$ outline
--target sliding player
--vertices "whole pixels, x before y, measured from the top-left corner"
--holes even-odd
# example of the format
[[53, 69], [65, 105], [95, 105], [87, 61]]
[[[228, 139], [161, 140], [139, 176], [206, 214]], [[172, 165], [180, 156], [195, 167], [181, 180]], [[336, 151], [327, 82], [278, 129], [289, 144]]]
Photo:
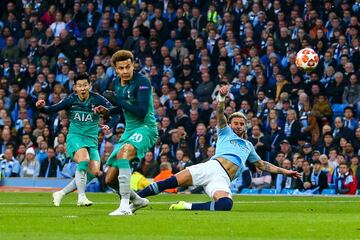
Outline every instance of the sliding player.
[[159, 182], [153, 183], [143, 190], [138, 193], [140, 197], [145, 197], [155, 195], [167, 189], [175, 188], [180, 186], [183, 187], [192, 185], [197, 186], [203, 186], [206, 193], [214, 201], [202, 203], [189, 203], [182, 201], [176, 204], [170, 205], [170, 210], [217, 210], [228, 211], [232, 209], [233, 203], [231, 196], [230, 185], [231, 180], [237, 177], [245, 165], [246, 160], [256, 165], [259, 169], [273, 173], [284, 174], [297, 178], [301, 177], [300, 173], [293, 171], [277, 167], [260, 159], [251, 143], [244, 139], [246, 131], [246, 116], [239, 112], [236, 112], [229, 116], [229, 126], [224, 114], [225, 98], [228, 93], [228, 86], [223, 86], [218, 97], [218, 104], [216, 113], [218, 122], [217, 125], [218, 138], [216, 146], [216, 153], [209, 161], [188, 167], [174, 176]]

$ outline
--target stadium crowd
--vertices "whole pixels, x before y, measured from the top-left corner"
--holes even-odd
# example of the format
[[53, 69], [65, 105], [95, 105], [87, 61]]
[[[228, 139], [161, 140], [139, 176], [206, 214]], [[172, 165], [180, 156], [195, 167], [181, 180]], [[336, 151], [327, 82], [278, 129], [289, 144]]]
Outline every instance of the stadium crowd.
[[[107, 97], [115, 74], [110, 62], [112, 54], [120, 49], [132, 50], [136, 58], [136, 70], [149, 78], [153, 87], [154, 104], [160, 137], [154, 147], [137, 166], [134, 176], [139, 180], [143, 176], [160, 180], [191, 165], [206, 161], [215, 154], [217, 136], [215, 114], [217, 90], [226, 83], [230, 88], [225, 111], [228, 115], [236, 111], [242, 111], [248, 118], [248, 138], [254, 145], [261, 158], [282, 167], [303, 172], [302, 182], [282, 176], [276, 178], [250, 166], [235, 183], [235, 192], [243, 188], [310, 189], [324, 189], [334, 185], [338, 193], [354, 194], [359, 187], [360, 173], [359, 161], [360, 149], [360, 86], [359, 82], [360, 48], [360, 1], [336, 0], [167, 0], [160, 1], [82, 0], [22, 0], [12, 1], [0, 1], [0, 125], [1, 129], [0, 150], [3, 159], [0, 163], [2, 177], [73, 177], [76, 167], [66, 152], [66, 137], [70, 121], [64, 112], [48, 115], [39, 114], [34, 103], [42, 98], [49, 104], [56, 104], [73, 91], [73, 80], [76, 74], [87, 72], [92, 80], [92, 90]], [[102, 171], [106, 171], [105, 162], [126, 127], [123, 116], [114, 129], [99, 131], [99, 149], [102, 161]], [[297, 51], [305, 47], [314, 48], [321, 58], [318, 67], [311, 73], [301, 72], [294, 63]]]

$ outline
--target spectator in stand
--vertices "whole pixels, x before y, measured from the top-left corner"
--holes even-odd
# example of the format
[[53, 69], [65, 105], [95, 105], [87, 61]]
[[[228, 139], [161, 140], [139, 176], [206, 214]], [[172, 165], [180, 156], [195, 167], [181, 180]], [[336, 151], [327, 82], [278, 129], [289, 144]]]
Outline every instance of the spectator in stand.
[[13, 150], [10, 148], [6, 148], [4, 155], [4, 159], [0, 162], [0, 166], [1, 176], [6, 177], [18, 177], [20, 173], [20, 164], [18, 160], [13, 156]]
[[272, 180], [271, 174], [267, 172], [265, 172], [257, 168], [256, 169], [255, 173], [252, 174], [252, 178], [251, 187], [255, 189], [257, 189], [270, 188]]
[[28, 148], [26, 151], [26, 155], [24, 160], [21, 164], [20, 175], [20, 177], [38, 177], [39, 175], [40, 169], [40, 165], [39, 161], [35, 158], [35, 152], [33, 148]]
[[336, 192], [339, 194], [343, 194], [352, 195], [356, 194], [358, 184], [357, 181], [356, 177], [353, 176], [350, 169], [346, 163], [340, 163], [339, 168], [339, 174], [335, 181]]
[[47, 159], [41, 164], [40, 168], [40, 172], [39, 176], [42, 177], [48, 178], [51, 177], [57, 177], [57, 178], [61, 176], [61, 172], [62, 168], [61, 162], [55, 157], [55, 153], [54, 148], [49, 147], [47, 151], [48, 155]]
[[360, 178], [360, 174], [359, 157], [357, 156], [352, 156], [350, 161], [351, 163], [350, 167], [352, 172], [353, 177], [356, 178], [357, 182], [357, 189], [360, 189], [360, 185], [359, 182]]

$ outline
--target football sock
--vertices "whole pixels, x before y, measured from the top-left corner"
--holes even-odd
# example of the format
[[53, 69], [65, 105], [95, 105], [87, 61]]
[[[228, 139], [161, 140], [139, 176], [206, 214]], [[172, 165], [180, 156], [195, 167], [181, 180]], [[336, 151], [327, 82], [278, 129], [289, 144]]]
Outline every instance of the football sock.
[[174, 176], [171, 177], [162, 181], [152, 183], [147, 187], [139, 192], [138, 195], [143, 198], [146, 197], [150, 196], [155, 195], [167, 189], [175, 188], [178, 187], [178, 183], [176, 177]]
[[119, 173], [118, 177], [119, 183], [119, 192], [121, 197], [121, 201], [120, 206], [124, 208], [128, 208], [129, 206], [130, 192], [130, 186], [131, 172], [129, 162], [129, 160], [125, 159], [122, 159], [118, 160]]
[[224, 211], [230, 211], [233, 205], [233, 202], [231, 198], [225, 197], [224, 198], [220, 198], [217, 202], [211, 201], [212, 202], [198, 203], [192, 203], [191, 208], [191, 210], [199, 210]]
[[87, 181], [87, 171], [89, 163], [90, 162], [84, 161], [82, 161], [78, 163], [77, 169], [75, 173], [75, 181], [79, 196], [85, 194], [86, 185]]
[[[64, 187], [61, 191], [66, 195], [74, 191], [75, 189], [76, 191], [76, 182], [74, 178], [69, 184]], [[92, 174], [93, 173], [87, 172], [87, 173], [87, 183], [88, 183], [94, 178], [96, 177]]]

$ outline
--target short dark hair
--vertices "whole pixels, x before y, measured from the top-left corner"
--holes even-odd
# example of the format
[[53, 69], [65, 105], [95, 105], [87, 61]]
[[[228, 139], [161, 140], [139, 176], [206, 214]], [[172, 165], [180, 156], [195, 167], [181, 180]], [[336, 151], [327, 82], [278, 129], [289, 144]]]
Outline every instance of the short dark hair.
[[134, 56], [131, 51], [125, 50], [120, 50], [116, 52], [112, 55], [111, 61], [111, 65], [112, 64], [114, 68], [116, 64], [116, 62], [120, 61], [124, 61], [130, 58], [131, 62], [134, 62]]
[[74, 82], [75, 85], [77, 82], [77, 81], [82, 80], [87, 80], [88, 83], [91, 83], [89, 76], [87, 73], [83, 73], [79, 74], [75, 77]]

